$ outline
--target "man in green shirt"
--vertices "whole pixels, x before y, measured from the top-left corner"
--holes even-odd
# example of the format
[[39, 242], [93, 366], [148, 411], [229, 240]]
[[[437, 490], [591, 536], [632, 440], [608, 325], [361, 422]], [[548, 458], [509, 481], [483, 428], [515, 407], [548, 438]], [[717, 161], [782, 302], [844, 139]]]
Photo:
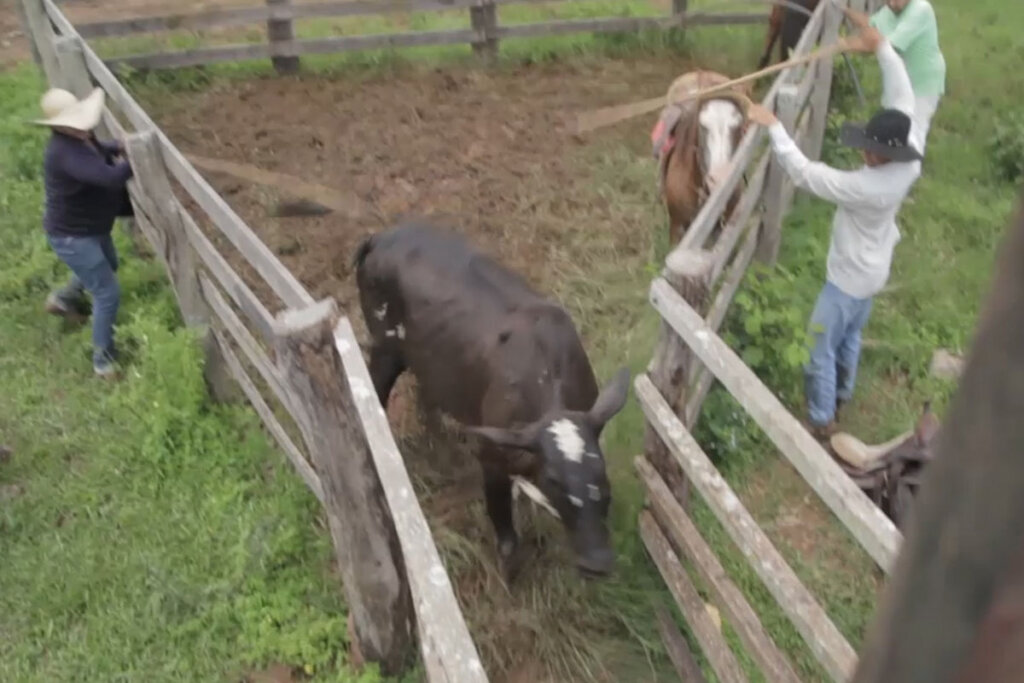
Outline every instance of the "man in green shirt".
[[[914, 119], [923, 153], [931, 120], [945, 91], [946, 65], [939, 44], [936, 16], [933, 8], [928, 0], [887, 0], [886, 5], [871, 16], [869, 21], [893, 46], [904, 61], [916, 98]], [[859, 13], [848, 12], [856, 23], [866, 20], [866, 16], [853, 17]]]

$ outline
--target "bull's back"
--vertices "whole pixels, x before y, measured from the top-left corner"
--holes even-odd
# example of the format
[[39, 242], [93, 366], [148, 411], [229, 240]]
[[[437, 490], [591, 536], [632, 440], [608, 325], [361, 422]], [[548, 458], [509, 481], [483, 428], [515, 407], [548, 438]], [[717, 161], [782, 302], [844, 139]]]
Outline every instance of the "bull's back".
[[475, 423], [481, 419], [480, 410], [489, 391], [518, 384], [526, 374], [542, 372], [549, 358], [538, 357], [538, 350], [546, 347], [532, 338], [539, 333], [536, 318], [555, 319], [551, 336], [556, 337], [555, 353], [586, 360], [571, 320], [561, 309], [535, 292], [520, 276], [477, 251], [459, 236], [423, 223], [413, 223], [374, 236], [358, 255], [357, 275], [364, 318], [374, 342], [400, 353], [404, 365], [415, 375], [424, 398], [466, 423]]

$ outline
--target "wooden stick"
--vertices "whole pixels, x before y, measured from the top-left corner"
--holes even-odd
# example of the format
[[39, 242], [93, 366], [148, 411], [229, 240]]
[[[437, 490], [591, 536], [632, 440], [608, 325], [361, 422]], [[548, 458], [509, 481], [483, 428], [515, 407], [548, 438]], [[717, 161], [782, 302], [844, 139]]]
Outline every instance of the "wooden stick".
[[188, 153], [186, 159], [195, 166], [210, 172], [221, 173], [249, 182], [283, 190], [297, 197], [308, 200], [329, 210], [336, 211], [349, 218], [359, 218], [373, 213], [358, 196], [351, 192], [308, 182], [296, 177], [278, 172], [262, 169], [252, 165], [221, 159], [210, 158]]
[[[685, 96], [679, 100], [680, 102], [703, 98], [709, 95], [728, 90], [734, 87], [789, 68], [818, 60], [829, 58], [848, 49], [847, 41], [841, 39], [835, 43], [804, 55], [776, 64], [738, 78], [699, 91]], [[603, 108], [580, 114], [577, 120], [576, 134], [580, 134], [654, 111], [666, 105], [666, 98], [662, 96], [633, 103]]]

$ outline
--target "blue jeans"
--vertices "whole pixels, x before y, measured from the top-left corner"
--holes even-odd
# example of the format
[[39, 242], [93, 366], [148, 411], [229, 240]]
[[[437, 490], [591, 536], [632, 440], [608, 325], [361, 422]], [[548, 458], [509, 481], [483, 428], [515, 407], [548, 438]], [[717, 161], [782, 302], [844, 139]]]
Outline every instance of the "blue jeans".
[[811, 330], [815, 341], [810, 360], [805, 369], [805, 390], [811, 424], [822, 428], [834, 420], [837, 399], [847, 401], [852, 397], [861, 347], [861, 334], [869, 318], [872, 306], [872, 298], [860, 299], [849, 296], [827, 281], [817, 300], [811, 318]]
[[92, 336], [94, 365], [112, 361], [115, 355], [113, 329], [120, 301], [120, 289], [116, 274], [118, 267], [118, 257], [111, 235], [85, 236], [78, 237], [48, 235], [48, 240], [55, 253], [72, 270], [72, 276], [67, 285], [54, 294], [69, 305], [83, 297], [83, 290], [91, 293], [93, 301], [93, 317]]

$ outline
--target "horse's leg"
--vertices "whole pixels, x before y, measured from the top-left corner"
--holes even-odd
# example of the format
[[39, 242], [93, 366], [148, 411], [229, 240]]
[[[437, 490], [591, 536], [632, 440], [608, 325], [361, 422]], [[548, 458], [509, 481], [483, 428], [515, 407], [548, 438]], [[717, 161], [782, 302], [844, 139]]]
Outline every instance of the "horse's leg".
[[680, 190], [681, 184], [685, 183], [675, 150], [671, 150], [666, 165], [663, 193], [669, 220], [669, 248], [674, 248], [682, 238], [682, 232], [685, 227], [683, 220], [682, 199]]
[[769, 26], [764, 49], [758, 68], [762, 69], [766, 67], [771, 57], [771, 53], [780, 34], [782, 21], [781, 16], [783, 9], [775, 5], [772, 10], [769, 20]]

